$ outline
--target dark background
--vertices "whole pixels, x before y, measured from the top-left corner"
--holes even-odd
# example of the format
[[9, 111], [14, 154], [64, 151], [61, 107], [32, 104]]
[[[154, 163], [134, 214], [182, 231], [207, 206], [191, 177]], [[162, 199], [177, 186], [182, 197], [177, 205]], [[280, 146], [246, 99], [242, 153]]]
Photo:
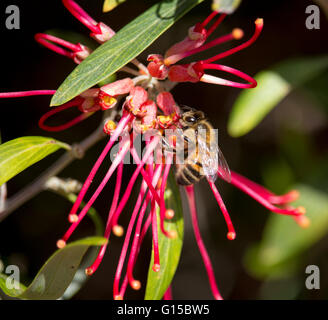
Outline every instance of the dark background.
[[[320, 155], [328, 151], [327, 136], [328, 131], [327, 122], [323, 123], [322, 111], [307, 107], [302, 95], [296, 91], [286, 99], [251, 133], [239, 139], [230, 138], [226, 130], [228, 114], [240, 90], [203, 84], [186, 83], [176, 87], [173, 91], [177, 103], [196, 107], [205, 111], [215, 127], [220, 129], [220, 145], [231, 167], [258, 182], [263, 182], [262, 171], [269, 159], [279, 155], [278, 137], [285, 126], [294, 127], [294, 121], [306, 127], [312, 138], [314, 151]], [[38, 45], [33, 38], [35, 33], [55, 29], [68, 30], [87, 34], [87, 29], [71, 16], [59, 1], [0, 1], [1, 61], [0, 92], [40, 89], [56, 89], [75, 66], [73, 62]], [[249, 244], [260, 240], [268, 212], [258, 204], [229, 185], [219, 182], [218, 185], [237, 229], [237, 240], [233, 242], [226, 241], [225, 225], [213, 196], [205, 182], [196, 185], [201, 229], [213, 262], [218, 283], [224, 297], [228, 299], [257, 299], [266, 297], [263, 293], [265, 283], [252, 277], [246, 272], [242, 262], [243, 256]], [[321, 15], [321, 30], [311, 30], [305, 28], [305, 7], [313, 2], [302, 0], [278, 0], [272, 1], [244, 0], [239, 10], [227, 20], [216, 34], [222, 34], [235, 27], [244, 28], [246, 39], [253, 31], [253, 21], [258, 17], [264, 18], [265, 24], [263, 33], [258, 41], [248, 49], [227, 59], [224, 63], [252, 75], [286, 58], [327, 53], [328, 46], [327, 35], [328, 26], [323, 11]], [[65, 231], [68, 226], [66, 218], [70, 203], [49, 192], [43, 192], [13, 213], [0, 224], [0, 258], [6, 263], [19, 265], [27, 282], [31, 279], [54, 250], [56, 241]], [[0, 127], [3, 142], [25, 135], [49, 135], [37, 127], [37, 121], [48, 109], [49, 97], [31, 97], [22, 99], [8, 99], [0, 101]], [[173, 286], [173, 294], [176, 299], [212, 299], [203, 265], [194, 240], [187, 210], [185, 210], [186, 223], [184, 248]], [[78, 299], [111, 299], [113, 277], [123, 239], [113, 238], [110, 249], [98, 271], [74, 298]], [[78, 1], [96, 20], [109, 24], [115, 31], [119, 29], [157, 1], [128, 0], [113, 12], [106, 14], [101, 13], [102, 1]], [[177, 23], [140, 56], [140, 60], [144, 61], [149, 53], [162, 53], [171, 45], [185, 36], [187, 28], [205, 18], [209, 11], [210, 1], [206, 1], [194, 9]], [[60, 177], [72, 177], [83, 181], [104, 145], [104, 141], [91, 148], [82, 161], [76, 161], [61, 173]], [[59, 156], [60, 151], [22, 173], [8, 183], [9, 196], [21, 189], [36, 177]], [[50, 135], [60, 140], [71, 143], [82, 140], [96, 128], [101, 118], [100, 114], [68, 131]], [[21, 13], [21, 30], [7, 30], [5, 26], [5, 7], [11, 4], [19, 5]], [[328, 295], [327, 275], [322, 274], [322, 289], [313, 293], [301, 288], [292, 298], [322, 299]], [[318, 243], [311, 257], [311, 264], [327, 265], [327, 238]], [[141, 252], [136, 273], [145, 284], [145, 272], [148, 268], [150, 247], [148, 243]], [[105, 220], [110, 203], [112, 189], [110, 183], [95, 205]], [[74, 234], [74, 239], [93, 234], [93, 227], [87, 219]], [[143, 296], [143, 290], [136, 292], [128, 289], [127, 298], [140, 300]], [[122, 224], [126, 224], [131, 211], [128, 207], [122, 216]], [[131, 167], [125, 171], [126, 178], [134, 171]], [[105, 172], [103, 168], [97, 178], [99, 182]], [[300, 270], [299, 278], [301, 283], [304, 276]]]

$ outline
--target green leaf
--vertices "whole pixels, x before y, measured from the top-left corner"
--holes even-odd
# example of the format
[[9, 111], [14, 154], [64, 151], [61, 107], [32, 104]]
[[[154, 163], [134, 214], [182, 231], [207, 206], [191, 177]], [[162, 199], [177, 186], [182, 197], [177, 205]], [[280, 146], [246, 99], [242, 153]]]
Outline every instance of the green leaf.
[[[16, 297], [23, 293], [26, 289], [26, 287], [22, 284], [16, 281], [5, 274], [0, 273], [0, 287], [4, 294], [11, 297]], [[9, 288], [8, 283], [7, 285], [8, 281], [12, 286], [12, 288]], [[12, 285], [15, 284], [14, 286]]]
[[103, 6], [103, 12], [108, 12], [116, 8], [117, 6], [126, 1], [127, 0], [105, 0]]
[[107, 239], [100, 237], [88, 237], [75, 242], [72, 242], [62, 249], [57, 250], [47, 261], [40, 270], [30, 285], [26, 288], [22, 285], [20, 285], [20, 289], [8, 289], [6, 282], [7, 276], [3, 275], [0, 276], [0, 289], [8, 296], [21, 299], [36, 300], [52, 300], [60, 298], [70, 284], [80, 264], [83, 257], [90, 246], [100, 246], [106, 243]]
[[318, 107], [325, 112], [328, 112], [328, 98], [327, 85], [326, 85], [328, 81], [328, 72], [325, 72], [314, 79], [303, 84], [301, 88], [303, 92], [305, 92], [307, 96], [313, 104], [313, 105]]
[[269, 276], [278, 278], [293, 273], [298, 266], [300, 261], [298, 257], [312, 246], [326, 234], [328, 230], [328, 194], [307, 185], [298, 185], [294, 188], [300, 191], [300, 199], [293, 203], [293, 206], [304, 206], [307, 211], [307, 217], [312, 221], [308, 228], [302, 228], [290, 217], [274, 214], [269, 219], [264, 230], [262, 242], [249, 249], [245, 257], [245, 263], [248, 271], [256, 277], [261, 278]]
[[12, 140], [0, 145], [0, 185], [1, 185], [22, 171], [54, 152], [61, 148], [68, 150], [70, 149], [69, 145], [50, 138], [35, 136], [27, 136]]
[[212, 10], [215, 11], [220, 11], [220, 13], [231, 14], [238, 8], [241, 3], [241, 0], [213, 0], [212, 6]]
[[204, 0], [171, 0], [169, 1], [163, 1], [153, 6], [130, 23], [124, 27], [113, 37], [110, 40], [103, 44], [78, 66], [74, 70], [66, 79], [53, 97], [51, 103], [52, 106], [60, 105], [70, 100], [81, 93], [105, 79], [125, 65], [148, 47], [165, 31], [170, 27], [180, 18], [196, 5]]
[[[149, 268], [146, 291], [145, 296], [145, 300], [160, 300], [170, 285], [176, 271], [180, 258], [183, 241], [183, 231], [184, 227], [183, 220], [182, 205], [179, 190], [175, 180], [174, 176], [170, 174], [168, 182], [168, 187], [165, 193], [166, 207], [174, 210], [175, 214], [174, 219], [165, 221], [164, 225], [166, 230], [170, 231], [172, 230], [176, 231], [178, 236], [174, 239], [168, 238], [160, 232], [160, 228], [158, 226], [159, 234], [159, 244], [160, 262], [161, 268], [159, 272], [154, 272], [152, 268], [154, 261], [152, 253], [152, 256]], [[159, 222], [159, 216], [158, 218], [158, 224]]]
[[[85, 273], [85, 269], [91, 265], [97, 257], [99, 249], [96, 247], [92, 247], [88, 252], [83, 261], [80, 265], [75, 275], [70, 284], [66, 289], [61, 299], [64, 300], [69, 300], [83, 287], [90, 277]], [[95, 228], [95, 234], [100, 237], [104, 232], [104, 226], [101, 218], [96, 210], [92, 207], [88, 210], [87, 214], [94, 224]], [[52, 191], [64, 197], [74, 204], [77, 198], [76, 194], [72, 193], [67, 194], [61, 191], [49, 188], [48, 190]], [[81, 209], [86, 205], [82, 200], [80, 207]]]
[[328, 68], [328, 56], [319, 56], [321, 57], [292, 59], [283, 62], [269, 70], [262, 71], [255, 76], [258, 83], [257, 87], [253, 89], [244, 90], [239, 96], [236, 101], [231, 112], [228, 124], [228, 131], [231, 136], [238, 137], [246, 134], [255, 128], [271, 110], [289, 94], [293, 89], [314, 78], [324, 71]]

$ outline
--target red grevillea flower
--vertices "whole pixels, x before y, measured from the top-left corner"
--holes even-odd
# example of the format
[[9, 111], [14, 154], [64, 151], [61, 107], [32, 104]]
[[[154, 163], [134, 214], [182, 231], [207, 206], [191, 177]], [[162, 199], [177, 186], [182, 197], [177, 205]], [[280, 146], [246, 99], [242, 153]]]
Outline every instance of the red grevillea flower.
[[[57, 53], [71, 58], [74, 62], [78, 64], [88, 57], [92, 51], [87, 47], [81, 43], [73, 44], [67, 41], [54, 36], [42, 33], [35, 34], [35, 40], [49, 49]], [[71, 0], [62, 0], [64, 5], [71, 13], [71, 14], [83, 24], [90, 30], [90, 36], [94, 39], [101, 44], [107, 41], [116, 34], [109, 26], [108, 26], [102, 22], [97, 22], [84, 11], [75, 1]]]
[[54, 36], [42, 33], [35, 34], [35, 40], [44, 46], [53, 51], [64, 56], [71, 58], [74, 62], [78, 64], [88, 57], [92, 51], [87, 47], [81, 43], [73, 44], [69, 42]]
[[[240, 88], [255, 88], [256, 82], [253, 78], [242, 72], [233, 68], [219, 64], [213, 63], [242, 50], [254, 43], [260, 34], [263, 28], [263, 19], [257, 19], [255, 22], [255, 31], [251, 39], [236, 47], [216, 55], [208, 59], [186, 64], [175, 64], [183, 59], [223, 43], [233, 40], [237, 40], [243, 38], [243, 31], [240, 29], [235, 29], [229, 34], [222, 36], [207, 43], [205, 43], [208, 38], [224, 19], [227, 15], [221, 14], [211, 27], [206, 30], [206, 27], [214, 17], [220, 13], [214, 11], [201, 23], [199, 23], [189, 29], [188, 35], [185, 39], [168, 49], [164, 57], [160, 55], [156, 54], [149, 55], [148, 60], [148, 69], [151, 75], [162, 80], [168, 77], [170, 81], [175, 82], [199, 82], [199, 81], [216, 84]], [[237, 76], [249, 83], [238, 83], [210, 75], [204, 72], [211, 69], [221, 71]]]
[[[157, 95], [156, 103], [150, 100], [145, 89], [136, 86], [130, 93], [123, 105], [123, 116], [117, 125], [111, 122], [111, 137], [87, 178], [78, 197], [69, 214], [70, 227], [63, 237], [57, 243], [59, 249], [63, 247], [98, 197], [116, 170], [117, 172], [115, 190], [109, 213], [104, 236], [109, 239], [111, 232], [120, 237], [123, 233], [123, 229], [118, 222], [129, 198], [137, 178], [141, 173], [142, 179], [138, 197], [133, 210], [126, 234], [114, 281], [114, 299], [123, 299], [128, 284], [137, 291], [141, 286], [140, 281], [134, 278], [133, 271], [144, 236], [148, 229], [151, 228], [154, 248], [154, 261], [153, 270], [157, 273], [160, 269], [156, 207], [159, 207], [160, 231], [168, 237], [175, 237], [176, 235], [165, 230], [164, 225], [164, 220], [174, 217], [173, 209], [165, 207], [164, 195], [168, 175], [174, 162], [174, 157], [172, 153], [167, 153], [163, 162], [163, 157], [161, 139], [164, 132], [160, 129], [165, 125], [170, 129], [179, 127], [179, 110], [171, 94], [167, 92], [163, 92]], [[231, 183], [252, 197], [268, 209], [279, 214], [290, 215], [302, 226], [306, 226], [308, 221], [304, 215], [305, 209], [301, 207], [295, 208], [288, 205], [298, 197], [298, 193], [294, 191], [282, 196], [277, 196], [259, 185], [236, 173], [231, 171]], [[198, 225], [197, 213], [193, 185], [185, 187], [190, 208], [195, 235], [206, 269], [213, 294], [216, 299], [222, 299], [216, 284], [212, 265], [202, 239]], [[79, 208], [99, 167], [118, 138], [120, 138], [120, 148], [104, 178], [82, 210], [78, 213]], [[230, 241], [236, 238], [236, 233], [230, 217], [223, 201], [213, 181], [208, 178], [208, 182], [226, 221], [228, 230], [227, 236]], [[137, 165], [126, 189], [122, 192], [121, 188], [122, 174], [124, 164], [123, 159], [129, 151]], [[135, 136], [141, 132], [146, 138], [146, 147], [141, 160], [134, 145]], [[89, 275], [94, 274], [103, 259], [107, 244], [102, 246], [97, 258], [94, 262], [85, 272]], [[136, 123], [140, 124], [145, 117], [151, 118], [147, 123], [147, 127], [140, 131], [140, 125], [136, 134], [134, 127]], [[121, 284], [123, 266], [127, 259], [127, 265], [126, 274]], [[146, 111], [148, 106], [152, 106], [151, 112], [145, 114], [141, 112], [144, 106]], [[162, 118], [171, 118], [171, 124], [167, 126], [167, 121], [163, 123]], [[156, 105], [162, 111], [164, 115], [156, 115]], [[147, 218], [145, 220], [146, 208], [150, 204], [151, 208]], [[221, 171], [218, 167], [218, 176], [223, 178]], [[129, 246], [131, 249], [127, 258]], [[123, 194], [119, 200], [121, 192]]]
[[90, 36], [94, 39], [100, 43], [103, 43], [109, 40], [115, 33], [111, 28], [102, 22], [97, 22], [84, 11], [75, 1], [71, 0], [62, 0], [63, 3], [66, 8], [70, 11], [72, 15], [88, 28], [90, 31]]
[[[48, 131], [62, 131], [85, 119], [95, 112], [116, 107], [124, 99], [119, 112], [122, 118], [117, 122], [110, 120], [105, 123], [103, 131], [109, 136], [107, 143], [88, 175], [68, 215], [69, 228], [57, 244], [58, 248], [63, 248], [112, 177], [116, 174], [114, 194], [109, 210], [104, 237], [109, 240], [112, 232], [118, 236], [123, 236], [124, 230], [119, 221], [134, 188], [138, 177], [143, 177], [137, 189], [137, 197], [126, 232], [114, 279], [113, 290], [114, 299], [123, 299], [128, 285], [135, 290], [141, 289], [141, 282], [134, 277], [134, 269], [144, 237], [149, 229], [151, 230], [154, 254], [153, 272], [158, 272], [161, 266], [158, 242], [159, 231], [169, 238], [177, 237], [175, 232], [165, 230], [164, 220], [174, 218], [173, 208], [166, 208], [164, 196], [169, 174], [175, 164], [176, 156], [169, 150], [177, 147], [182, 127], [180, 120], [182, 112], [171, 93], [166, 91], [160, 80], [167, 79], [172, 82], [196, 82], [200, 81], [242, 88], [251, 88], [256, 86], [256, 81], [239, 70], [212, 63], [250, 46], [258, 37], [263, 27], [262, 19], [255, 20], [255, 34], [246, 42], [234, 48], [208, 59], [182, 65], [175, 64], [182, 59], [225, 42], [239, 39], [244, 35], [240, 29], [235, 29], [229, 34], [206, 43], [207, 39], [224, 19], [226, 15], [222, 13], [210, 27], [206, 27], [219, 13], [213, 12], [202, 22], [190, 28], [186, 38], [168, 49], [164, 57], [156, 54], [150, 55], [148, 68], [136, 60], [130, 61], [138, 70], [126, 66], [119, 70], [137, 77], [121, 79], [100, 88], [91, 88], [67, 103], [55, 108], [43, 115], [39, 122], [41, 128]], [[224, 173], [222, 167], [217, 165], [217, 176], [238, 188], [272, 212], [293, 217], [297, 223], [306, 228], [309, 222], [302, 207], [294, 208], [289, 204], [298, 198], [298, 191], [293, 191], [281, 196], [276, 195], [254, 182], [234, 172]], [[215, 280], [214, 270], [201, 236], [198, 224], [197, 209], [193, 185], [184, 186], [188, 199], [195, 236], [207, 273], [213, 296], [217, 299], [222, 299]], [[73, 44], [53, 36], [44, 34], [36, 34], [36, 40], [48, 48], [79, 63], [92, 52], [82, 44]], [[104, 23], [98, 23], [72, 0], [63, 0], [65, 7], [90, 30], [90, 36], [102, 44], [116, 33]], [[207, 180], [227, 224], [227, 238], [233, 241], [236, 237], [236, 232], [229, 214], [221, 196], [213, 180], [209, 178]], [[50, 117], [60, 112], [75, 107], [81, 112], [79, 116], [59, 126], [51, 126], [44, 124]], [[114, 150], [118, 140], [118, 147], [105, 175], [90, 197], [86, 196], [100, 167]], [[122, 181], [125, 157], [130, 152], [136, 166], [126, 188], [122, 189]], [[247, 84], [233, 82], [205, 74], [206, 69], [213, 69], [226, 72], [240, 77], [248, 82]], [[22, 92], [0, 93], [0, 98], [21, 97], [37, 95], [53, 95], [55, 90], [36, 90]], [[108, 242], [101, 247], [94, 262], [85, 271], [90, 276], [98, 269], [108, 246]], [[137, 140], [141, 135], [145, 140], [145, 148], [141, 157], [137, 145]], [[170, 286], [164, 295], [164, 299], [173, 299]], [[159, 213], [159, 229], [157, 223], [157, 209]], [[123, 270], [125, 263], [127, 267], [123, 276]], [[171, 132], [166, 139], [166, 130]], [[81, 208], [82, 200], [86, 204]], [[149, 205], [150, 211], [146, 212]]]

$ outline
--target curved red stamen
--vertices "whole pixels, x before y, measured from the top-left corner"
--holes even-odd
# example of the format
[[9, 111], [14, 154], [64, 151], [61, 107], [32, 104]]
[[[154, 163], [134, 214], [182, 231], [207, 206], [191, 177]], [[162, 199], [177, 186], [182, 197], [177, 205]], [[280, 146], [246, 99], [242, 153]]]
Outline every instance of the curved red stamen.
[[198, 223], [197, 212], [195, 200], [194, 188], [192, 185], [185, 188], [187, 195], [192, 221], [195, 236], [197, 244], [203, 260], [204, 264], [208, 277], [211, 289], [214, 297], [218, 300], [223, 300], [223, 299], [217, 287], [217, 286], [213, 269], [212, 264], [209, 257], [201, 236]]
[[[146, 234], [150, 226], [151, 222], [151, 214], [149, 214], [144, 225], [140, 235], [140, 239], [138, 243], [138, 246], [136, 256], [133, 262], [132, 268], [133, 268], [136, 262], [140, 249], [141, 245]], [[126, 275], [123, 282], [122, 286], [120, 290], [119, 295], [120, 296], [123, 298], [127, 287], [128, 281], [128, 275]], [[115, 298], [115, 295], [114, 296]]]
[[74, 17], [78, 20], [94, 33], [101, 33], [101, 30], [96, 21], [91, 17], [76, 3], [72, 0], [62, 0], [62, 1], [64, 5]]
[[215, 30], [223, 21], [227, 15], [228, 14], [221, 14], [219, 18], [217, 20], [209, 29], [206, 34], [208, 38]]
[[129, 113], [125, 113], [122, 117], [115, 130], [111, 136], [110, 139], [91, 170], [86, 180], [83, 185], [81, 190], [74, 204], [73, 205], [69, 215], [76, 215], [78, 209], [83, 199], [91, 184], [93, 179], [104, 159], [116, 141], [130, 121], [132, 121], [134, 117]]
[[[146, 198], [143, 203], [142, 207], [141, 207], [137, 223], [135, 233], [132, 244], [127, 268], [127, 274], [129, 281], [129, 283], [131, 283], [135, 280], [133, 276], [133, 270], [136, 259], [142, 238], [141, 233], [140, 233], [144, 216], [145, 213], [150, 200], [152, 199], [152, 194], [148, 191]], [[155, 171], [152, 181], [152, 185], [155, 186], [158, 182], [158, 181], [163, 169], [163, 165], [159, 164], [158, 166], [157, 164]]]
[[298, 199], [300, 193], [296, 190], [292, 190], [289, 192], [283, 195], [279, 196], [268, 190], [264, 187], [235, 172], [232, 171], [231, 175], [235, 176], [233, 178], [234, 180], [238, 180], [242, 183], [249, 186], [251, 188], [268, 201], [272, 203], [272, 204], [281, 205], [289, 203]]
[[240, 45], [232, 49], [226, 51], [215, 56], [204, 61], [204, 63], [210, 63], [226, 57], [231, 55], [248, 47], [256, 41], [260, 34], [263, 28], [263, 19], [257, 19], [255, 22], [255, 31], [251, 39]]
[[70, 108], [79, 106], [83, 101], [83, 99], [81, 98], [77, 98], [61, 106], [55, 108], [43, 115], [40, 119], [38, 123], [39, 127], [45, 131], [56, 132], [65, 130], [84, 120], [93, 114], [93, 112], [88, 113], [84, 113], [62, 125], [56, 126], [48, 126], [43, 123], [52, 116], [62, 111], [66, 110]]
[[[80, 46], [76, 45], [64, 40], [54, 36], [46, 34], [40, 33], [39, 33], [35, 35], [35, 40], [47, 48], [57, 53], [70, 58], [73, 58], [74, 52], [77, 52], [81, 50]], [[62, 48], [62, 46], [68, 49], [72, 51], [69, 51]], [[58, 46], [56, 44], [60, 45], [61, 47]]]
[[[111, 233], [113, 222], [113, 216], [115, 212], [120, 192], [121, 185], [123, 172], [123, 167], [124, 165], [123, 160], [119, 165], [117, 171], [116, 185], [115, 186], [114, 194], [110, 210], [109, 211], [104, 237], [107, 239], [109, 239]], [[98, 268], [101, 262], [102, 261], [107, 248], [108, 242], [106, 244], [102, 245], [96, 258], [92, 265], [86, 269], [86, 273], [89, 275], [93, 274]]]
[[221, 196], [214, 183], [209, 179], [207, 179], [208, 182], [214, 195], [221, 210], [225, 220], [228, 228], [228, 232], [227, 237], [229, 240], [234, 240], [236, 236], [236, 233], [229, 214], [223, 201]]
[[[73, 220], [74, 222], [67, 231], [62, 239], [66, 242], [76, 228], [82, 220], [99, 195], [116, 169], [119, 164], [124, 158], [130, 147], [130, 140], [128, 139], [123, 145], [112, 163], [104, 178], [90, 199], [86, 204], [76, 219]], [[86, 193], [86, 190], [82, 190], [85, 191]], [[74, 203], [77, 203], [77, 199], [76, 202]]]
[[[109, 212], [109, 216], [112, 216], [115, 212], [117, 208], [118, 201], [121, 187], [122, 181], [123, 170], [124, 164], [125, 163], [121, 162], [117, 170], [117, 177], [116, 184], [114, 192], [114, 194], [110, 210]], [[113, 217], [113, 221], [112, 226], [117, 224], [117, 218], [116, 220], [114, 215]]]
[[199, 24], [195, 26], [195, 31], [198, 32], [196, 31], [201, 31], [218, 13], [217, 11], [212, 11], [208, 17], [201, 23], [199, 23]]
[[[155, 137], [148, 146], [148, 147], [141, 161], [141, 162], [138, 163], [137, 167], [132, 176], [130, 179], [129, 183], [123, 196], [118, 206], [116, 211], [115, 216], [120, 214], [124, 208], [130, 196], [135, 182], [140, 172], [142, 167], [144, 166], [150, 155], [153, 152], [157, 145], [160, 138], [161, 137]], [[133, 146], [132, 148], [131, 146], [131, 153], [132, 155], [132, 149], [135, 154], [137, 152], [136, 151]]]
[[[145, 168], [141, 167], [141, 173], [144, 180], [147, 184], [152, 194], [152, 195], [160, 207], [161, 202], [160, 198], [158, 194], [153, 186], [150, 178], [148, 174], [144, 169]], [[131, 148], [130, 152], [136, 163], [137, 164], [139, 164], [141, 160], [140, 159], [135, 149], [133, 148]]]
[[213, 40], [212, 41], [197, 48], [184, 52], [175, 54], [168, 57], [164, 59], [164, 64], [168, 66], [174, 64], [182, 59], [198, 53], [218, 45], [235, 39], [234, 35], [235, 34], [232, 33], [225, 35]]
[[[124, 229], [118, 224], [118, 220], [120, 216], [120, 213], [118, 212], [117, 211], [118, 200], [119, 196], [119, 191], [116, 187], [115, 189], [114, 196], [112, 202], [112, 203], [109, 214], [110, 215], [112, 216], [111, 223], [111, 227], [113, 231], [114, 234], [119, 237], [119, 236], [123, 235]], [[120, 183], [119, 187], [121, 186], [122, 176], [122, 172], [119, 172], [123, 170], [123, 162], [118, 168], [118, 176], [120, 179]]]
[[30, 90], [32, 91], [28, 91], [10, 92], [0, 93], [0, 98], [11, 98], [26, 97], [30, 96], [49, 95], [54, 95], [56, 92], [56, 90]]
[[165, 236], [170, 237], [170, 234], [165, 230], [164, 223], [166, 208], [164, 195], [167, 181], [171, 166], [173, 162], [173, 153], [168, 153], [166, 157], [166, 162], [164, 171], [161, 182], [160, 191], [160, 197], [161, 201], [160, 210], [160, 228], [162, 232]]
[[[140, 193], [137, 200], [136, 204], [131, 216], [124, 241], [116, 271], [114, 279], [113, 291], [115, 296], [119, 295], [119, 286], [121, 275], [123, 268], [128, 248], [132, 232], [141, 204], [146, 188], [146, 184], [144, 183], [143, 182]], [[130, 283], [132, 288], [133, 287], [132, 283]], [[133, 283], [136, 283], [135, 279]]]
[[241, 83], [235, 82], [217, 77], [210, 75], [205, 74], [201, 77], [200, 81], [204, 82], [209, 83], [227, 86], [246, 89], [247, 88], [253, 88], [257, 86], [257, 81], [253, 78], [246, 74], [236, 69], [227, 66], [215, 64], [209, 64], [203, 63], [201, 65], [204, 70], [211, 69], [212, 69], [229, 73], [241, 78], [250, 83]]
[[302, 207], [294, 208], [281, 208], [274, 206], [272, 203], [271, 204], [267, 198], [260, 194], [248, 184], [244, 184], [243, 181], [239, 180], [236, 176], [237, 175], [232, 174], [231, 177], [231, 184], [235, 186], [247, 194], [269, 210], [278, 214], [294, 216], [299, 216], [304, 214], [306, 210]]
[[[124, 293], [119, 292], [119, 284], [124, 263], [132, 231], [138, 212], [146, 190], [148, 185], [143, 180], [141, 191], [131, 217], [126, 235], [120, 257], [115, 276], [114, 283], [114, 296], [121, 295], [123, 297]], [[132, 288], [136, 289], [140, 289], [140, 282], [134, 279], [132, 275], [135, 259], [139, 247], [138, 244], [138, 239], [142, 221], [145, 212], [149, 201], [151, 198], [149, 191], [146, 198], [144, 202], [140, 211], [135, 234], [132, 245], [129, 258], [127, 270], [127, 276], [130, 284]], [[152, 183], [155, 186], [159, 178], [160, 170], [158, 175], [158, 171]], [[149, 145], [149, 149], [147, 150], [152, 150], [154, 144], [156, 146], [155, 140], [153, 145], [151, 142]], [[146, 152], [143, 158], [142, 162], [147, 161], [148, 157]]]

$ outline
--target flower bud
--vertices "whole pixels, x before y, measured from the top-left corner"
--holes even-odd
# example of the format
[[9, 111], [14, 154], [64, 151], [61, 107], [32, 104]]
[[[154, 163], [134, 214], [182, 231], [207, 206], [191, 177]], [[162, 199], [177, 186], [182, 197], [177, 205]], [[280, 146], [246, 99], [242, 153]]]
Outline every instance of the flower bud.
[[110, 27], [105, 24], [101, 22], [99, 22], [97, 26], [98, 26], [100, 31], [99, 33], [91, 32], [90, 35], [91, 37], [101, 44], [107, 41], [112, 38], [115, 34], [115, 33]]

